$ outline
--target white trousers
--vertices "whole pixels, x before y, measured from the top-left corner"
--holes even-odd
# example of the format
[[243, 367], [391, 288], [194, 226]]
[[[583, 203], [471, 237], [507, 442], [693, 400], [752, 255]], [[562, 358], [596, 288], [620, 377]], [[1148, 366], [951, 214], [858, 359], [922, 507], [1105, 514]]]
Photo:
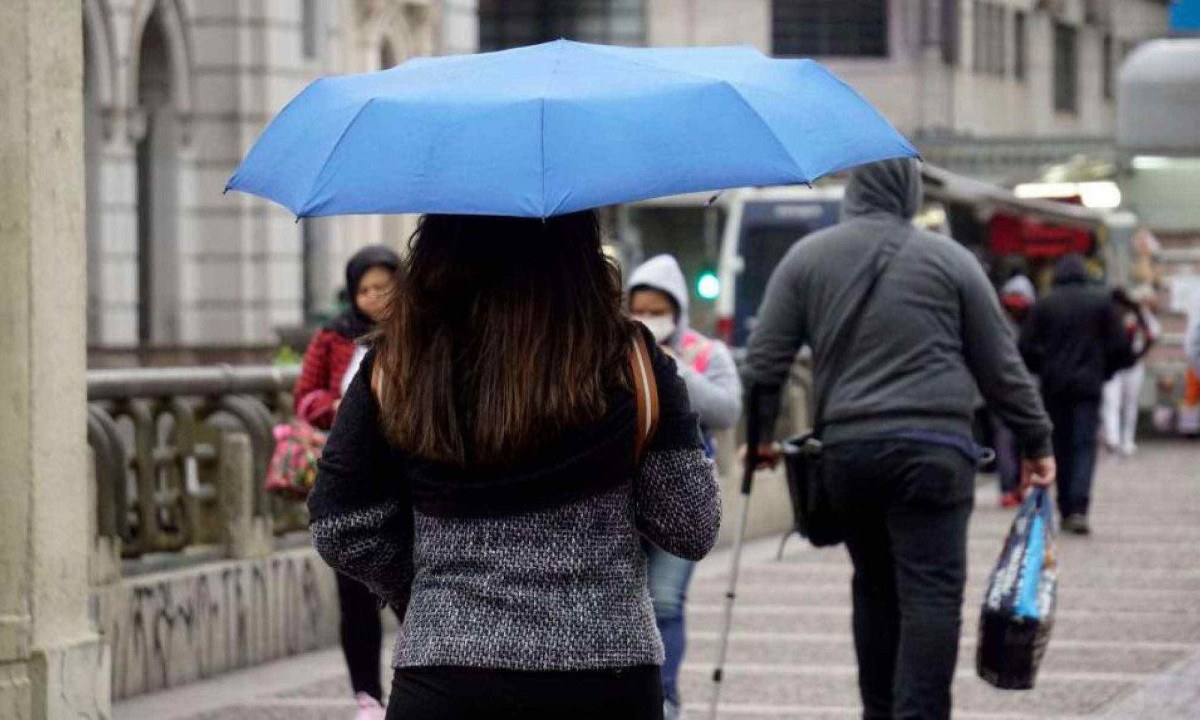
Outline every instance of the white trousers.
[[1104, 387], [1102, 411], [1103, 430], [1105, 443], [1111, 448], [1119, 448], [1129, 450], [1134, 447], [1139, 408], [1139, 400], [1145, 376], [1145, 364], [1140, 362], [1135, 365], [1116, 374]]

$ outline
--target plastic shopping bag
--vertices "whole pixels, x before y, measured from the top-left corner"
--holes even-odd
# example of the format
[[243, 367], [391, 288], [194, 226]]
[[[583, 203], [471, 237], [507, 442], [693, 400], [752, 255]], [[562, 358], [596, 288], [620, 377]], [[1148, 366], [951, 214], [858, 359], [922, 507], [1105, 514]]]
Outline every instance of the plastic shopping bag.
[[990, 578], [982, 609], [976, 658], [977, 674], [989, 684], [1002, 689], [1031, 689], [1049, 640], [1055, 611], [1057, 573], [1053, 502], [1047, 489], [1038, 487], [1032, 491], [1021, 506], [1008, 534], [1002, 553]]

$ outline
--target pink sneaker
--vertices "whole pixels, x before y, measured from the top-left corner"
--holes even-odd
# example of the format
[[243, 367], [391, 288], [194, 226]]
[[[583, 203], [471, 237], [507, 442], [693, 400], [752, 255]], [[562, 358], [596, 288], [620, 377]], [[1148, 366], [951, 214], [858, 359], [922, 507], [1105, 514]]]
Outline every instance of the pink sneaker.
[[358, 710], [355, 716], [355, 720], [384, 720], [386, 714], [386, 710], [376, 699], [365, 693], [358, 693], [356, 697], [358, 705]]

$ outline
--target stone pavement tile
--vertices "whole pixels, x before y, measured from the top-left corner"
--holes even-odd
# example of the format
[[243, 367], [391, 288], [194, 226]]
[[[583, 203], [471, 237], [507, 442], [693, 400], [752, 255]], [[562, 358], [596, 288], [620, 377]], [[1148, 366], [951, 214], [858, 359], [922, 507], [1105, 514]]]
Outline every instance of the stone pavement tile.
[[[1200, 613], [1200, 590], [1175, 590], [1155, 588], [1115, 587], [1111, 583], [1097, 584], [1091, 587], [1080, 587], [1075, 576], [1070, 576], [1070, 582], [1061, 585], [1058, 600], [1060, 607], [1076, 610], [1106, 610], [1116, 612], [1152, 611], [1167, 613]], [[849, 580], [842, 582], [811, 582], [793, 585], [777, 582], [738, 583], [738, 608], [789, 603], [801, 606], [827, 606], [850, 603], [851, 597]], [[695, 584], [689, 589], [689, 602], [702, 606], [723, 603], [726, 590], [725, 584], [709, 581]], [[981, 602], [986, 589], [983, 574], [979, 573], [966, 588], [965, 595], [969, 605], [971, 601]]]
[[334, 703], [278, 704], [239, 704], [227, 706], [218, 710], [190, 717], [188, 720], [348, 720], [353, 717], [356, 707], [352, 700]]
[[1135, 692], [1107, 710], [1103, 716], [1112, 720], [1123, 720], [1127, 718], [1152, 718], [1156, 720], [1193, 720], [1200, 716], [1200, 651], [1177, 666], [1170, 672], [1155, 678]]
[[[1042, 678], [1035, 689], [1027, 691], [1003, 691], [994, 689], [967, 673], [960, 673], [954, 685], [954, 702], [956, 711], [973, 712], [1000, 712], [1047, 715], [1088, 714], [1136, 688], [1139, 680], [1124, 680], [1108, 677], [1088, 678], [1084, 677]], [[854, 707], [858, 698], [856, 676], [853, 668], [816, 669], [799, 672], [782, 672], [773, 668], [758, 666], [737, 668], [730, 667], [722, 691], [722, 702], [762, 705], [776, 704], [805, 707]], [[712, 686], [709, 672], [689, 672], [680, 679], [684, 701], [693, 705], [707, 706]]]
[[[1194, 646], [1184, 644], [1171, 644], [1165, 647], [1143, 646], [1133, 643], [1106, 643], [1070, 644], [1052, 639], [1041, 669], [1048, 673], [1070, 672], [1151, 674], [1164, 671], [1190, 656]], [[769, 634], [754, 634], [752, 638], [735, 636], [730, 645], [727, 660], [730, 664], [763, 664], [805, 668], [839, 666], [854, 669], [856, 663], [851, 635], [847, 633], [813, 638], [791, 638], [784, 636], [771, 639]], [[703, 672], [710, 671], [716, 657], [717, 639], [714, 632], [690, 638], [687, 658], [688, 666]], [[960, 644], [960, 669], [970, 672], [974, 666], [975, 641], [965, 637]]]
[[[276, 694], [280, 698], [351, 698], [353, 694], [348, 675], [343, 671], [334, 676], [312, 681]], [[386, 674], [381, 677], [387, 678]]]
[[[1119, 613], [1061, 610], [1056, 617], [1052, 638], [1079, 640], [1143, 640], [1157, 642], [1179, 641], [1200, 644], [1200, 615], [1190, 614], [1186, 615], [1155, 613]], [[818, 632], [833, 628], [848, 628], [850, 623], [849, 609], [834, 607], [801, 607], [773, 605], [769, 606], [743, 606], [736, 609], [735, 627], [740, 630], [791, 632]], [[719, 628], [721, 608], [714, 604], [689, 609], [688, 624], [693, 628]], [[963, 617], [963, 635], [973, 638], [977, 631], [978, 611], [970, 607]]]

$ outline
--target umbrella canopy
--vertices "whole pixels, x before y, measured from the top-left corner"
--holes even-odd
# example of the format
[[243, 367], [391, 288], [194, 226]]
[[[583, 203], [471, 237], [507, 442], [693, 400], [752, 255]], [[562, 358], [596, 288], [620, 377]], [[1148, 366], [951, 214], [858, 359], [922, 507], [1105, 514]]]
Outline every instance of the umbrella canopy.
[[318, 79], [291, 101], [267, 127], [226, 186], [277, 201], [298, 216], [426, 212], [541, 217], [659, 196], [743, 186], [802, 183], [846, 167], [887, 158], [916, 155], [915, 148], [864, 99], [815, 61], [770, 59], [750, 47], [682, 48], [625, 48], [560, 41], [492, 53], [415, 59], [387, 71]]

